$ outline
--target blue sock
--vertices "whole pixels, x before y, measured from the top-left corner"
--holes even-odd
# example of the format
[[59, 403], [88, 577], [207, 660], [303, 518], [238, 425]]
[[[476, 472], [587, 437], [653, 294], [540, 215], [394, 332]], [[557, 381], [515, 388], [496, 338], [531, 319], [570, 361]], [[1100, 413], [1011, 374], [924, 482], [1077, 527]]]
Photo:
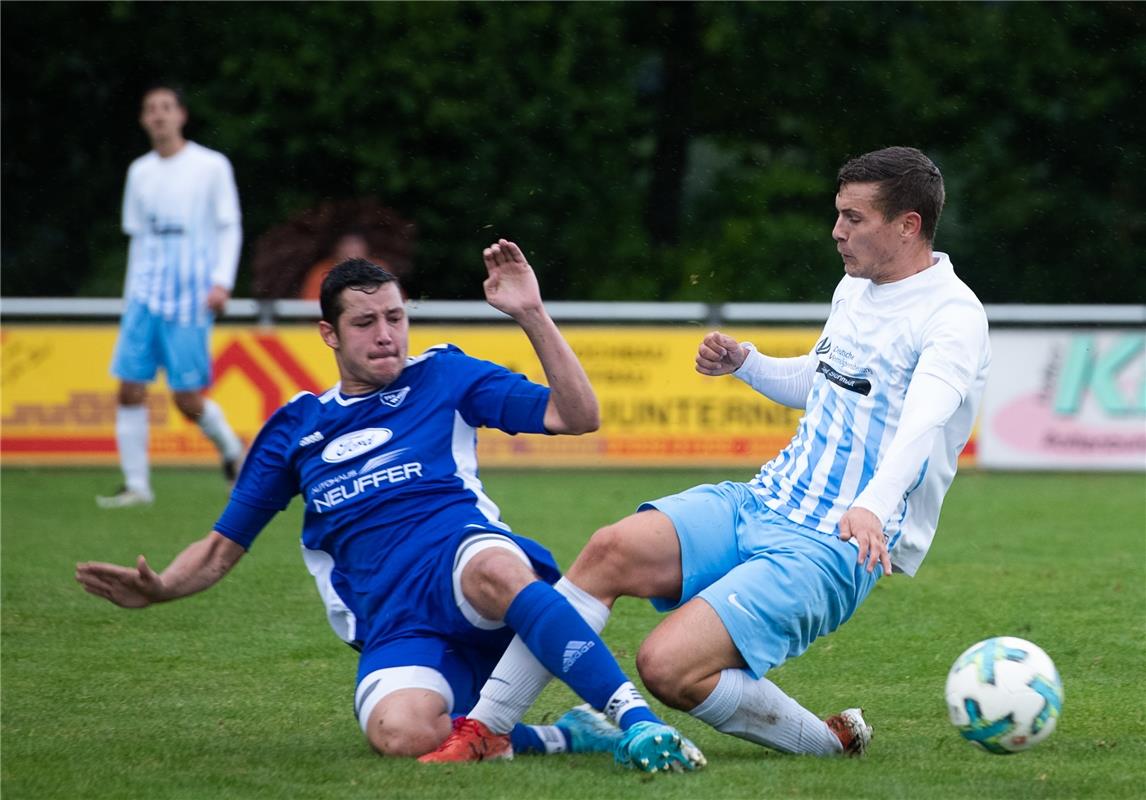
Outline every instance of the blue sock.
[[[602, 640], [563, 596], [543, 581], [537, 581], [525, 587], [512, 601], [505, 615], [505, 621], [525, 643], [529, 650], [548, 671], [563, 681], [576, 693], [595, 708], [617, 717], [617, 724], [625, 730], [638, 721], [660, 722], [633, 687]], [[606, 708], [612, 699], [614, 708]]]
[[647, 721], [660, 723], [662, 721], [652, 713], [650, 709], [646, 706], [640, 706], [631, 708], [624, 712], [616, 721], [618, 726], [623, 730], [628, 730], [630, 727], [638, 722]]
[[[546, 754], [552, 752], [570, 752], [572, 748], [571, 736], [565, 729], [554, 726], [536, 726], [517, 723], [510, 732], [512, 748], [515, 754]], [[559, 736], [561, 741], [552, 741], [553, 736]]]

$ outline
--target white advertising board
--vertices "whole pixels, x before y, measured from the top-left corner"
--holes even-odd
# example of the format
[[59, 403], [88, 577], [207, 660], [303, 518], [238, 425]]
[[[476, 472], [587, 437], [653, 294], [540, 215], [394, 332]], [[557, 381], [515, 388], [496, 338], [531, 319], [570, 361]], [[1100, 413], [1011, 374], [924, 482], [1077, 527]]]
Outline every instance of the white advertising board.
[[993, 357], [979, 422], [978, 463], [987, 469], [1106, 470], [1146, 470], [1146, 333], [1142, 330], [1049, 330], [996, 331], [990, 335]]

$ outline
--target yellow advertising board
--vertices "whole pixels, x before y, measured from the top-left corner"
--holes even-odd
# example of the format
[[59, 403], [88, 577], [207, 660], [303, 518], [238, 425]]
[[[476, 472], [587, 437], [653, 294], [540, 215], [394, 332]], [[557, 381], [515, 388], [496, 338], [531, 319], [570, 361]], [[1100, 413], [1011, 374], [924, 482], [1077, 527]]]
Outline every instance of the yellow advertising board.
[[[601, 404], [602, 426], [598, 433], [580, 437], [514, 436], [483, 430], [478, 441], [484, 466], [733, 466], [752, 470], [776, 454], [792, 436], [802, 412], [771, 403], [737, 380], [700, 376], [693, 368], [696, 346], [706, 330], [687, 326], [564, 326], [563, 331], [586, 368]], [[115, 380], [107, 373], [117, 332], [115, 325], [20, 325], [6, 325], [1, 333], [3, 381], [0, 397], [0, 451], [5, 464], [115, 464]], [[299, 391], [321, 392], [337, 380], [333, 358], [311, 324], [271, 327], [219, 325], [213, 339], [214, 398], [223, 406], [237, 433], [248, 443], [269, 415]], [[545, 378], [526, 337], [514, 325], [418, 325], [411, 332], [410, 352], [417, 353], [436, 343], [452, 342], [471, 355], [500, 363], [543, 384]], [[150, 395], [152, 461], [158, 464], [214, 464], [217, 454], [199, 430], [176, 411], [161, 375]], [[725, 331], [773, 355], [790, 356], [809, 352], [818, 333], [817, 329], [729, 328]]]

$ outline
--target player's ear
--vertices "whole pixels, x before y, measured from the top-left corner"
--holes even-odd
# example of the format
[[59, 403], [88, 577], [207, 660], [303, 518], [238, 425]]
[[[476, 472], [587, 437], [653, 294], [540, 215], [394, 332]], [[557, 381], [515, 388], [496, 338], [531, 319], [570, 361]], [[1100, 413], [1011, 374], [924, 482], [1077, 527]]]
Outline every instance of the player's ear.
[[920, 214], [914, 211], [909, 211], [904, 214], [901, 219], [901, 233], [904, 238], [911, 238], [918, 235], [921, 229], [922, 220]]
[[320, 320], [318, 324], [320, 335], [327, 346], [334, 350], [339, 349], [339, 340], [336, 328], [328, 322], [324, 320]]

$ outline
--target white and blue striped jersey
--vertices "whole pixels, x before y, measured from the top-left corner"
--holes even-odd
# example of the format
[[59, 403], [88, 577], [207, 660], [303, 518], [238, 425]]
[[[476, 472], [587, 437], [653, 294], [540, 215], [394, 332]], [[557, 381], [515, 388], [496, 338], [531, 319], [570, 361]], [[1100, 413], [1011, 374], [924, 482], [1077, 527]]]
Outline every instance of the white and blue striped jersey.
[[[188, 141], [178, 153], [164, 159], [154, 150], [134, 160], [128, 170], [122, 208], [122, 230], [131, 237], [124, 294], [126, 300], [144, 303], [155, 315], [184, 324], [202, 324], [210, 319], [205, 300], [212, 284], [232, 289], [237, 268], [240, 213], [238, 194], [229, 160], [222, 154]], [[233, 228], [228, 247], [220, 247], [222, 228]]]
[[[247, 548], [271, 517], [300, 494], [305, 504], [301, 541], [304, 559], [317, 584], [334, 631], [346, 642], [367, 641], [405, 617], [427, 618], [426, 600], [410, 590], [412, 574], [438, 569], [449, 581], [450, 560], [463, 537], [487, 529], [513, 538], [534, 561], [555, 566], [548, 551], [528, 539], [512, 535], [478, 477], [476, 428], [493, 427], [511, 433], [542, 431], [549, 390], [495, 364], [470, 357], [452, 345], [440, 345], [410, 359], [397, 381], [366, 396], [345, 396], [337, 386], [318, 396], [304, 391], [272, 415], [251, 446], [228, 506], [214, 529]], [[428, 563], [426, 553], [442, 553], [446, 565]]]
[[796, 523], [826, 533], [835, 533], [840, 520], [875, 474], [899, 426], [908, 386], [915, 375], [929, 374], [952, 386], [963, 400], [946, 423], [916, 480], [909, 486], [885, 525], [893, 567], [908, 574], [914, 574], [931, 544], [944, 496], [954, 477], [958, 456], [969, 438], [985, 384], [990, 358], [986, 316], [976, 296], [956, 275], [947, 254], [936, 252], [933, 266], [906, 279], [883, 285], [845, 276], [834, 293], [830, 315], [810, 356], [816, 364], [816, 373], [796, 435], [785, 449], [765, 465], [749, 484], [766, 505]]

